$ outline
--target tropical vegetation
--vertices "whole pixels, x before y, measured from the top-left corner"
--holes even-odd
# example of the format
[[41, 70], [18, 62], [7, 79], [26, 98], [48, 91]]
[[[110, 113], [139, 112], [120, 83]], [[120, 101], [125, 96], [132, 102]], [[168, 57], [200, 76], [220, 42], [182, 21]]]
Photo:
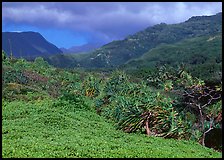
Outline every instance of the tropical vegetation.
[[79, 69], [64, 69], [56, 68], [50, 65], [41, 57], [36, 58], [33, 62], [22, 59], [17, 59], [7, 56], [2, 50], [2, 85], [3, 89], [2, 100], [2, 155], [4, 158], [39, 157], [73, 157], [124, 158], [145, 157], [149, 158], [196, 157], [201, 157], [210, 158], [223, 156], [221, 152], [222, 145], [211, 148], [206, 147], [205, 138], [205, 133], [213, 128], [221, 128], [221, 93], [222, 91], [221, 82], [214, 85], [208, 84], [201, 79], [194, 77], [181, 66], [174, 68], [170, 66], [162, 66], [156, 70], [145, 79], [140, 79], [139, 77], [128, 74], [124, 71], [120, 70], [111, 71], [103, 70], [95, 70], [91, 71]]

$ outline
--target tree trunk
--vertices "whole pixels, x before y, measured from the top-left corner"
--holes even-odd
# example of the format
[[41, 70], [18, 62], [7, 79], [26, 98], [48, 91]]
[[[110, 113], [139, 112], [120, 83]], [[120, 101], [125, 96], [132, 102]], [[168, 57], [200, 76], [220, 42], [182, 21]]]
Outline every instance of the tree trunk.
[[151, 132], [149, 128], [149, 123], [147, 118], [145, 125], [147, 135], [150, 136], [151, 134]]
[[205, 133], [204, 131], [202, 138], [202, 145], [205, 146]]
[[202, 145], [205, 146], [205, 142], [203, 141], [205, 141], [205, 137], [204, 124], [204, 120], [202, 112], [201, 107], [199, 104], [198, 106], [200, 114], [201, 124], [201, 129], [203, 133], [202, 140]]

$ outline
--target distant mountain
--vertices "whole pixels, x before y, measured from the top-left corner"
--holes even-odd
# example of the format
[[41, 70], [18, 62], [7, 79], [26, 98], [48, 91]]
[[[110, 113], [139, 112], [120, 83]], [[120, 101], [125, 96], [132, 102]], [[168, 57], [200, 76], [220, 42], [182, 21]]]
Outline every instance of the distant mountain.
[[[166, 44], [173, 44], [183, 40], [203, 36], [211, 36], [223, 33], [222, 32], [222, 13], [218, 13], [218, 14], [210, 16], [198, 16], [192, 17], [186, 21], [181, 23], [168, 25], [164, 23], [159, 24], [149, 27], [142, 31], [136, 33], [125, 38], [124, 40], [114, 41], [103, 46], [99, 48], [84, 56], [78, 56], [80, 57], [73, 56], [67, 57], [72, 64], [61, 65], [64, 63], [57, 55], [52, 57], [48, 61], [49, 63], [56, 66], [68, 66], [72, 67], [97, 68], [110, 68], [117, 67], [124, 64], [133, 59], [141, 57], [144, 53], [148, 52], [159, 45]], [[55, 60], [57, 59], [57, 61], [52, 61]], [[200, 46], [197, 47], [200, 48]]]
[[70, 48], [66, 49], [67, 48], [60, 48], [63, 52], [64, 53], [74, 54], [75, 53], [81, 53], [79, 54], [89, 52], [94, 50], [95, 49], [96, 49], [102, 46], [102, 44], [94, 43], [89, 43], [82, 45], [78, 46], [74, 46]]
[[90, 55], [78, 63], [83, 67], [94, 67], [98, 68], [109, 67], [116, 67], [125, 63], [131, 59], [140, 57], [142, 55], [146, 52], [155, 47], [161, 44], [172, 44], [187, 38], [192, 38], [200, 36], [211, 35], [217, 34], [222, 32], [222, 13], [218, 13], [218, 14], [210, 16], [199, 16], [193, 17], [186, 21], [181, 23], [168, 25], [164, 23], [159, 24], [149, 27], [144, 30], [137, 33], [129, 36], [123, 40], [115, 41], [105, 45], [89, 54]]
[[36, 57], [40, 56], [45, 57], [56, 54], [61, 53], [62, 53], [62, 51], [54, 45], [46, 40], [41, 34], [37, 32], [33, 32], [29, 31], [30, 32], [2, 32], [2, 48], [6, 53], [9, 56], [12, 51], [13, 56], [19, 58], [17, 57], [22, 57], [28, 59], [33, 59]]
[[62, 47], [58, 49], [60, 49], [63, 53], [69, 53], [70, 52], [69, 49]]

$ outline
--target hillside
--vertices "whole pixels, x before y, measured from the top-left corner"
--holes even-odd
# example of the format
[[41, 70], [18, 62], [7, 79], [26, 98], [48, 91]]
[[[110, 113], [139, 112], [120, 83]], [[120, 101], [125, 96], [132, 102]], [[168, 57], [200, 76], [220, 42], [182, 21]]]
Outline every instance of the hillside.
[[33, 59], [39, 56], [45, 57], [48, 56], [58, 54], [63, 52], [54, 45], [46, 40], [40, 33], [34, 32], [2, 32], [2, 48], [9, 56], [12, 51], [13, 57], [20, 57], [28, 59]]
[[153, 49], [152, 49], [144, 54], [139, 58], [131, 60], [125, 64], [122, 68], [129, 72], [139, 72], [147, 68], [152, 70], [153, 68], [167, 64], [176, 68], [178, 65], [185, 64], [186, 69], [194, 76], [207, 80], [211, 79], [216, 80], [221, 80], [222, 74], [222, 34], [217, 34], [212, 36], [204, 36], [193, 38], [188, 39], [172, 44], [162, 44]]
[[[74, 158], [145, 158], [199, 158], [221, 158], [221, 153], [216, 152], [211, 149], [203, 147], [194, 142], [182, 141], [178, 141], [170, 139], [165, 139], [157, 137], [147, 137], [144, 135], [123, 133], [122, 131], [115, 130], [113, 126], [102, 117], [91, 111], [79, 109], [79, 106], [70, 106], [72, 105], [54, 107], [54, 103], [58, 101], [48, 99], [50, 100], [37, 100], [32, 102], [16, 101], [8, 103], [4, 101], [3, 104], [2, 127], [2, 158], [9, 158]], [[70, 109], [66, 109], [67, 106]]]
[[[189, 128], [194, 121], [193, 114], [190, 113], [192, 120], [186, 118], [185, 114], [178, 113], [170, 98], [163, 90], [157, 91], [148, 86], [143, 83], [133, 83], [123, 72], [117, 71], [108, 75], [98, 72], [87, 72], [80, 70], [69, 70], [54, 68], [41, 58], [36, 58], [34, 62], [29, 62], [23, 59], [10, 59], [2, 53], [2, 80], [3, 93], [2, 100], [2, 157], [5, 158], [64, 158], [125, 158], [134, 158], [138, 157], [153, 158], [221, 158], [223, 154], [207, 147], [199, 145], [200, 134], [193, 135], [199, 130]], [[145, 135], [145, 126], [135, 124], [138, 118], [144, 118], [145, 111], [153, 111], [154, 114], [162, 119], [153, 118], [150, 127], [152, 132], [157, 132], [162, 134]], [[220, 110], [221, 103], [215, 103], [216, 107], [212, 103], [212, 114]], [[127, 133], [125, 125], [127, 124], [130, 128], [134, 123], [134, 130]], [[126, 119], [125, 124], [120, 122]], [[135, 118], [127, 120], [130, 116]], [[124, 128], [117, 128], [117, 125]], [[215, 110], [217, 106], [219, 110]]]
[[[8, 45], [9, 53], [2, 52], [2, 157], [7, 158], [133, 158], [222, 158], [222, 43], [222, 12], [212, 16], [197, 16], [178, 24], [167, 24], [163, 23], [155, 25], [119, 41], [114, 41], [86, 54], [64, 54], [53, 45], [49, 43], [38, 33], [34, 32], [12, 33], [5, 33], [3, 45]], [[13, 58], [9, 55], [12, 51]], [[21, 56], [22, 50], [25, 54]]]
[[[161, 78], [160, 84], [156, 90], [154, 85], [148, 84], [143, 78], [139, 81], [135, 81], [134, 76], [130, 77], [123, 72], [118, 70], [111, 73], [97, 72], [89, 72], [77, 69], [69, 70], [54, 68], [41, 58], [36, 58], [33, 62], [29, 62], [24, 59], [10, 59], [2, 52], [2, 60], [3, 64], [2, 75], [2, 86], [3, 90], [2, 103], [2, 121], [3, 157], [84, 157], [124, 157], [146, 157], [151, 158], [160, 157], [221, 157], [221, 154], [211, 149], [200, 145], [201, 135], [200, 128], [194, 127], [199, 114], [193, 110], [186, 110], [184, 103], [184, 97], [180, 97], [171, 91], [170, 94], [167, 84], [170, 80], [163, 83]], [[191, 89], [195, 86], [204, 85], [202, 81], [194, 78], [185, 72], [183, 72], [182, 77], [172, 81], [172, 86], [175, 91], [179, 91]], [[220, 122], [217, 118], [221, 111], [221, 99], [216, 96], [216, 100], [206, 107], [205, 114], [212, 117], [214, 127], [220, 129]], [[145, 124], [144, 115], [151, 111], [153, 116], [150, 123], [151, 135], [145, 136], [147, 130]], [[220, 89], [211, 91], [220, 95]], [[206, 124], [210, 123], [209, 119], [205, 119]], [[206, 141], [206, 146], [212, 147]], [[171, 72], [169, 74], [175, 76], [175, 73]], [[213, 148], [220, 149], [220, 145]]]
[[99, 48], [99, 47], [103, 45], [96, 43], [88, 43], [83, 45], [78, 46], [74, 46], [67, 49], [66, 48], [62, 48], [60, 49], [64, 52], [62, 53], [71, 54], [83, 54], [94, 50], [95, 49]]
[[[161, 44], [172, 44], [184, 39], [196, 37], [205, 35], [209, 35], [211, 36], [222, 32], [222, 13], [217, 14], [212, 16], [199, 16], [193, 17], [186, 21], [178, 24], [174, 24], [168, 25], [164, 23], [158, 24], [154, 26], [146, 28], [146, 29], [135, 34], [127, 37], [124, 40], [114, 41], [105, 45], [86, 55], [81, 58], [77, 59], [74, 57], [70, 57], [72, 64], [65, 66], [79, 67], [90, 68], [107, 68], [116, 67], [123, 64], [132, 59], [137, 58], [144, 54], [144, 53], [157, 46]], [[46, 60], [51, 64], [56, 66], [61, 65], [62, 61], [57, 56], [50, 57]], [[55, 63], [50, 59], [58, 59], [56, 63]]]
[[[157, 46], [164, 43], [167, 44], [172, 44], [184, 39], [207, 35], [211, 36], [222, 32], [222, 12], [212, 16], [201, 16], [193, 17], [186, 21], [181, 23], [168, 25], [164, 23], [158, 24], [154, 26], [146, 28], [146, 29], [135, 34], [129, 36], [123, 40], [115, 41], [112, 42], [103, 46], [89, 54], [89, 55], [78, 61], [74, 60], [74, 64], [77, 66], [85, 67], [89, 68], [116, 67], [125, 63], [130, 59], [137, 58], [144, 54], [144, 53]], [[54, 65], [57, 66], [57, 64]]]

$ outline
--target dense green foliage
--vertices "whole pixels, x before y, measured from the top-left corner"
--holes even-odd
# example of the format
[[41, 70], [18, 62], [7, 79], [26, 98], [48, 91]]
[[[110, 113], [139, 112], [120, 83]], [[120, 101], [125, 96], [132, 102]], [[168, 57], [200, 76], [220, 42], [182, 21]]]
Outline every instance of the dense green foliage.
[[[115, 72], [112, 76], [107, 82], [103, 93], [103, 97], [97, 100], [97, 111], [101, 110], [103, 115], [117, 122], [117, 126], [127, 132], [134, 132], [139, 130], [141, 131], [145, 131], [144, 127], [149, 127], [145, 123], [149, 123], [149, 126], [151, 129], [149, 129], [150, 134], [164, 136], [173, 131], [177, 129], [174, 123], [179, 123], [175, 120], [176, 118], [176, 114], [172, 106], [172, 100], [169, 98], [152, 91], [150, 88], [143, 83], [135, 84], [137, 83], [131, 83], [124, 73], [119, 72]], [[149, 118], [149, 120], [146, 119]]]
[[70, 158], [86, 158], [90, 157], [101, 158], [133, 158], [138, 157], [157, 158], [161, 158], [201, 157], [210, 158], [217, 157], [221, 157], [221, 154], [212, 150], [213, 149], [206, 148], [192, 141], [177, 141], [170, 139], [164, 139], [157, 137], [146, 137], [140, 134], [126, 134], [119, 130], [115, 130], [113, 126], [102, 117], [91, 111], [80, 109], [80, 104], [76, 105], [64, 102], [65, 103], [59, 105], [57, 100], [51, 99], [46, 99], [42, 100], [33, 100], [30, 102], [18, 101], [8, 102], [3, 99], [2, 134], [2, 158], [22, 158], [26, 157], [33, 158], [65, 158], [63, 157]]
[[[194, 126], [200, 117], [184, 104], [187, 101], [183, 95], [174, 94], [173, 90], [181, 92], [188, 91], [193, 86], [203, 86], [206, 84], [199, 79], [193, 77], [184, 70], [176, 70], [172, 68], [166, 67], [155, 72], [147, 80], [139, 82], [122, 71], [117, 70], [111, 73], [102, 72], [89, 72], [78, 69], [74, 70], [67, 70], [55, 68], [49, 65], [44, 59], [39, 57], [33, 62], [29, 62], [24, 59], [10, 59], [2, 53], [3, 57], [2, 60], [3, 66], [2, 73], [3, 81], [2, 85], [3, 89], [2, 106], [2, 135], [3, 157], [103, 157], [101, 158], [118, 157], [124, 158], [131, 157], [146, 157], [150, 158], [173, 157], [221, 157], [221, 154], [213, 150], [197, 144], [201, 139], [204, 130]], [[221, 105], [221, 100], [218, 99], [207, 106], [202, 114], [214, 119], [220, 115]], [[219, 120], [214, 127], [220, 128]], [[220, 85], [216, 89], [220, 91]], [[169, 77], [165, 77], [168, 73]], [[203, 127], [207, 128], [207, 124]]]
[[[152, 70], [157, 67], [166, 64], [175, 67], [182, 64], [185, 64], [185, 69], [189, 72], [194, 76], [203, 79], [207, 81], [220, 81], [222, 74], [222, 53], [221, 55], [222, 49], [222, 38], [221, 33], [213, 36], [205, 36], [184, 40], [180, 42], [173, 44], [164, 44], [157, 47], [149, 51], [139, 58], [130, 61], [122, 67], [128, 72], [134, 72], [134, 74], [138, 73], [139, 74], [148, 69]], [[141, 76], [147, 76], [147, 71], [144, 75], [138, 75]]]

